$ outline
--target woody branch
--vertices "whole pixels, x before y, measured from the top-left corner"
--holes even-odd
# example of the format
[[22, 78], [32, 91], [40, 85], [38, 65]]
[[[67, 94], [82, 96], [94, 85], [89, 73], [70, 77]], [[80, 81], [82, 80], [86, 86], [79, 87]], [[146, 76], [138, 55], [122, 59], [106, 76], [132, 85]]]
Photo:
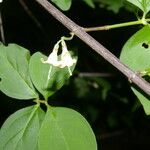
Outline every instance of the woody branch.
[[95, 51], [120, 71], [132, 82], [136, 85], [146, 93], [150, 96], [150, 85], [148, 82], [141, 78], [141, 77], [138, 73], [133, 71], [124, 64], [114, 55], [107, 49], [92, 37], [87, 33], [85, 32], [84, 28], [81, 27], [75, 23], [56, 8], [50, 3], [46, 0], [36, 0], [38, 3], [56, 19], [60, 22], [67, 28], [83, 41], [85, 43], [88, 45]]

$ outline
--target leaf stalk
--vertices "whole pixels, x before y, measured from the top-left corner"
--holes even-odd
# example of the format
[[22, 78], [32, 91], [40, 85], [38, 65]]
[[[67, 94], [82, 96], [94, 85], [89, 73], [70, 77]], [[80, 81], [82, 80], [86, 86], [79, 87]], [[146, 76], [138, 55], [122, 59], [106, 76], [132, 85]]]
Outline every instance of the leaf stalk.
[[147, 25], [148, 23], [149, 21], [150, 23], [150, 18], [146, 19], [144, 18], [146, 17], [142, 17], [142, 19], [135, 21], [128, 22], [116, 24], [111, 25], [107, 25], [96, 27], [82, 28], [85, 30], [83, 31], [89, 32], [100, 31], [104, 30], [108, 30], [118, 28], [130, 26], [138, 25], [142, 24], [143, 25]]

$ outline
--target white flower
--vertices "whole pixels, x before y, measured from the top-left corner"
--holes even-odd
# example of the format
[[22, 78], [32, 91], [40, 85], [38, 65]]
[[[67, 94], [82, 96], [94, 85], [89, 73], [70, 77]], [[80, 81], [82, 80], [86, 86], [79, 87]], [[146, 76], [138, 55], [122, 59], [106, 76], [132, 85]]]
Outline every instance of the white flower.
[[60, 56], [60, 60], [58, 60], [58, 55], [59, 43], [55, 45], [53, 50], [51, 54], [49, 56], [47, 60], [43, 60], [45, 59], [41, 58], [42, 63], [53, 65], [53, 66], [61, 68], [68, 67], [69, 74], [72, 75], [72, 73], [70, 69], [71, 65], [72, 67], [74, 63], [76, 63], [77, 60], [72, 58], [67, 48], [67, 46], [64, 40], [61, 41], [62, 48], [62, 52]]
[[76, 63], [76, 59], [72, 59], [72, 58], [68, 50], [67, 49], [66, 43], [63, 41], [62, 42], [62, 51], [61, 58], [61, 62], [59, 67], [62, 68], [67, 67], [65, 66], [69, 67], [73, 66], [74, 63]]
[[56, 49], [54, 49], [50, 55], [49, 55], [47, 60], [43, 60], [45, 59], [41, 58], [42, 63], [49, 64], [50, 64], [57, 67], [58, 65], [59, 67], [60, 62], [58, 60], [58, 54], [57, 56], [58, 50]]
[[2, 1], [4, 0], [0, 0], [0, 3], [4, 2]]

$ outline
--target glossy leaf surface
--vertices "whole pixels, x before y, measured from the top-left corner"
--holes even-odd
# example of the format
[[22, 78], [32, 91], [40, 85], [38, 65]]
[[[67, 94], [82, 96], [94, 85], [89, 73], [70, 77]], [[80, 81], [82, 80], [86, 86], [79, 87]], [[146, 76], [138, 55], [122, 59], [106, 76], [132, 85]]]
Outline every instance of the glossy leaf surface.
[[10, 44], [7, 46], [2, 45], [4, 44], [0, 44], [0, 79], [1, 77], [0, 86], [0, 90], [8, 96], [18, 99], [30, 99], [37, 98], [38, 96], [34, 88], [30, 79], [29, 72], [29, 65], [28, 63], [30, 58], [30, 54], [29, 51], [22, 47], [15, 44]]
[[[128, 40], [124, 46], [122, 51], [121, 54], [120, 58], [122, 62], [123, 62], [129, 67], [135, 71], [140, 72], [145, 70], [149, 68], [150, 68], [150, 27], [148, 26], [146, 26], [141, 29], [141, 30], [136, 33]], [[135, 94], [139, 99], [147, 115], [148, 114], [149, 116], [150, 112], [150, 97], [145, 94], [136, 87], [132, 87], [133, 90]]]
[[11, 115], [5, 122], [2, 127], [0, 131], [0, 149], [3, 150], [37, 150], [37, 143], [39, 131], [42, 121], [45, 115], [45, 114], [40, 108], [38, 105], [34, 105], [36, 106], [31, 106], [20, 110]]
[[49, 107], [42, 125], [41, 128], [39, 136], [39, 150], [49, 150], [50, 148], [53, 150], [97, 150], [97, 146], [96, 142], [95, 137], [91, 128], [87, 121], [77, 112], [71, 109], [59, 107], [55, 107], [53, 108]]

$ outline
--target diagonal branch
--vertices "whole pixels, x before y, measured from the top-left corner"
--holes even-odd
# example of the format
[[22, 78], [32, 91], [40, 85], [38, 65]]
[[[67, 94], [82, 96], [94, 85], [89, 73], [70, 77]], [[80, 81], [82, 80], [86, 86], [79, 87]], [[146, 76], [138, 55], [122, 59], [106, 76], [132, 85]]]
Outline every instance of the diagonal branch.
[[150, 96], [150, 85], [148, 82], [141, 78], [139, 74], [135, 72], [130, 69], [125, 65], [115, 56], [108, 50], [92, 37], [88, 34], [85, 32], [83, 28], [79, 26], [66, 16], [56, 8], [50, 3], [46, 0], [36, 0], [39, 4], [45, 8], [53, 17], [59, 21], [67, 28], [77, 36], [99, 54], [110, 63], [120, 71], [132, 82], [140, 88], [146, 93]]

